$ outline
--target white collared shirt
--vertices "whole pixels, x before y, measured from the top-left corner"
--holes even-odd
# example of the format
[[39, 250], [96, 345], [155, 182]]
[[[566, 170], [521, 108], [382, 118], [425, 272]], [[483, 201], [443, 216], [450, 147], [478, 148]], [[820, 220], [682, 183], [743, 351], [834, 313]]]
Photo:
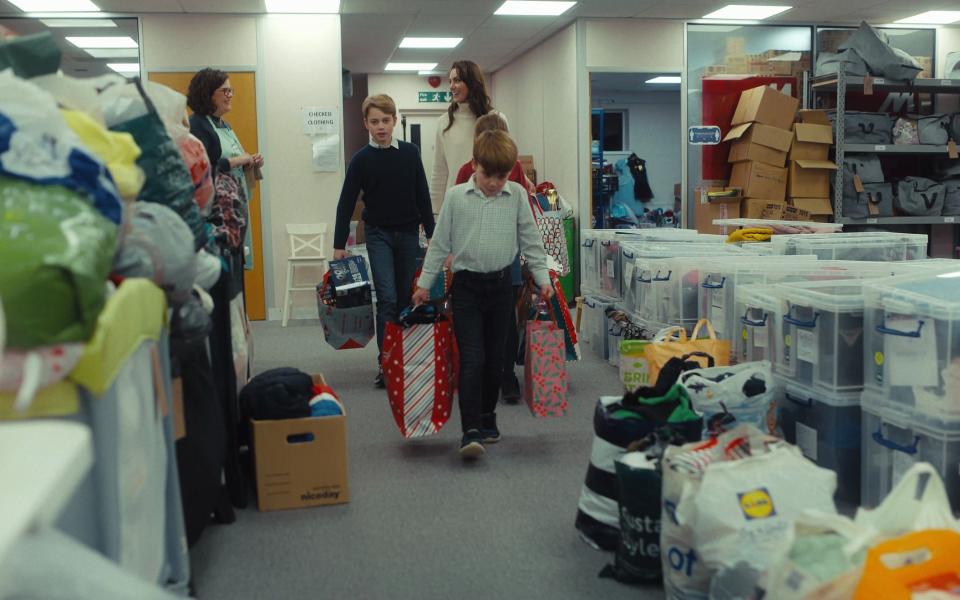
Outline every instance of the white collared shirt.
[[391, 143], [387, 146], [383, 146], [377, 143], [372, 136], [369, 139], [369, 146], [379, 149], [385, 149], [391, 147], [395, 149], [399, 149], [399, 143], [395, 136], [391, 138]]

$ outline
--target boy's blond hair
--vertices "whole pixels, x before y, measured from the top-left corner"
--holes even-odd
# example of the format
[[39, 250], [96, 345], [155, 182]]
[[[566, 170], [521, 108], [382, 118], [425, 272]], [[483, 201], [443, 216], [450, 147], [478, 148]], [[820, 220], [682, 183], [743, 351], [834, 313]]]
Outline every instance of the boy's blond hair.
[[478, 167], [482, 167], [487, 176], [504, 176], [510, 173], [516, 164], [518, 153], [516, 145], [507, 133], [501, 130], [486, 131], [476, 136], [473, 148], [473, 158]]
[[505, 119], [498, 113], [492, 112], [478, 118], [475, 127], [475, 137], [486, 131], [501, 131], [508, 132], [508, 125]]
[[362, 102], [362, 109], [364, 120], [366, 120], [370, 109], [375, 108], [386, 114], [396, 118], [397, 114], [397, 110], [395, 102], [389, 95], [383, 94], [369, 96]]

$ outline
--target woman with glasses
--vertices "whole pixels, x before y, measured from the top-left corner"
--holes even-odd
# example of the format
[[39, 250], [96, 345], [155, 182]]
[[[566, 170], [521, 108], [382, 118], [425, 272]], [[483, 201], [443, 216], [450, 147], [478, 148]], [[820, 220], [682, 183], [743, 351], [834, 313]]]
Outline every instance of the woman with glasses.
[[259, 153], [252, 155], [245, 152], [231, 127], [222, 117], [231, 110], [234, 92], [227, 74], [220, 70], [205, 68], [195, 74], [190, 83], [187, 98], [188, 105], [193, 112], [189, 120], [191, 133], [201, 140], [207, 152], [211, 165], [215, 165], [217, 172], [232, 173], [240, 185], [246, 199], [250, 198], [249, 182], [252, 178], [253, 170], [263, 166], [265, 158]]

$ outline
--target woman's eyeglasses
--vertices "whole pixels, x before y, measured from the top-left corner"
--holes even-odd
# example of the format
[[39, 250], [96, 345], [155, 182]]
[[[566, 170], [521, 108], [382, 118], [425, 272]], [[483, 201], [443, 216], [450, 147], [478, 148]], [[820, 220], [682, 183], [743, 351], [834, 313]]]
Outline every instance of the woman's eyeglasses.
[[219, 88], [214, 92], [222, 92], [224, 96], [229, 97], [235, 96], [234, 95], [234, 88], [224, 87], [223, 88]]

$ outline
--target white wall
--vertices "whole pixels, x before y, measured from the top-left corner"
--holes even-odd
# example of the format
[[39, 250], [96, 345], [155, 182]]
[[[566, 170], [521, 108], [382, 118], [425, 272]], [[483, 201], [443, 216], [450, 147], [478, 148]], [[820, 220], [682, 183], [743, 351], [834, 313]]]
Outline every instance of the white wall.
[[627, 111], [627, 144], [625, 152], [605, 152], [605, 159], [615, 162], [628, 157], [631, 151], [646, 161], [649, 182], [655, 198], [646, 204], [635, 201], [633, 194], [633, 180], [628, 171], [621, 175], [621, 188], [616, 197], [624, 201], [636, 211], [659, 208], [672, 211], [674, 207], [674, 185], [682, 181], [681, 156], [681, 109], [679, 92], [650, 92], [635, 94], [614, 94], [594, 93], [593, 106], [608, 110], [621, 109]]
[[684, 23], [680, 21], [661, 20], [619, 19], [617, 20], [586, 20], [584, 24], [585, 28], [586, 64], [587, 68], [618, 68], [637, 72], [656, 71], [671, 68], [683, 68], [683, 54]]
[[[142, 17], [143, 37], [143, 64], [145, 70], [193, 70], [205, 66], [233, 69], [255, 68], [257, 75], [258, 117], [260, 148], [267, 161], [261, 192], [266, 297], [269, 316], [276, 319], [282, 302], [288, 245], [284, 228], [287, 223], [327, 222], [332, 230], [344, 170], [342, 155], [338, 173], [316, 173], [311, 168], [311, 141], [303, 134], [300, 109], [304, 106], [335, 107], [342, 112], [341, 44], [339, 15], [268, 15], [251, 17], [221, 16], [147, 16]], [[316, 301], [302, 293], [296, 304], [308, 310]]]
[[539, 181], [551, 180], [564, 197], [576, 207], [579, 203], [579, 193], [577, 139], [578, 134], [577, 111], [577, 46], [576, 25], [571, 25], [493, 74], [493, 105], [508, 117], [512, 135], [518, 146], [520, 153], [533, 155]]

